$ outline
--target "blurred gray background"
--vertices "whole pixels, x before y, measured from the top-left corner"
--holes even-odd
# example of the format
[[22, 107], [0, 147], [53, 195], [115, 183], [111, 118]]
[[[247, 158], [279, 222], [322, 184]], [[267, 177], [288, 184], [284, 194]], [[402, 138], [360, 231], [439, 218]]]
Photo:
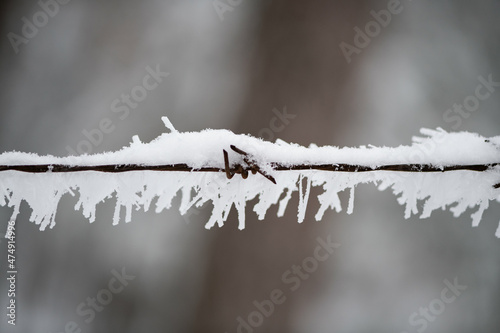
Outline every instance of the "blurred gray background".
[[[321, 1], [279, 0], [105, 1], [73, 1], [55, 6], [53, 1], [6, 1], [1, 2], [0, 83], [0, 152], [13, 150], [65, 156], [72, 151], [97, 153], [127, 146], [136, 133], [146, 143], [165, 131], [160, 117], [166, 115], [181, 132], [221, 127], [273, 141], [277, 138], [306, 145], [310, 143], [345, 146], [409, 144], [422, 127], [472, 131], [487, 136], [500, 135], [500, 91], [495, 91], [466, 117], [446, 111], [476, 91], [479, 76], [500, 82], [500, 1]], [[472, 228], [469, 213], [455, 220], [449, 212], [434, 212], [430, 219], [403, 218], [403, 209], [389, 191], [379, 192], [372, 184], [357, 188], [353, 215], [346, 215], [347, 195], [342, 196], [344, 212], [327, 212], [321, 222], [314, 221], [319, 190], [313, 190], [304, 224], [296, 223], [297, 195], [293, 196], [284, 218], [276, 218], [277, 207], [271, 208], [265, 221], [259, 221], [248, 207], [246, 229], [239, 232], [234, 211], [223, 228], [204, 229], [211, 207], [190, 211], [188, 216], [179, 216], [177, 199], [172, 209], [161, 214], [134, 212], [132, 222], [112, 226], [113, 198], [98, 207], [96, 223], [90, 224], [75, 210], [76, 197], [65, 196], [59, 206], [56, 228], [42, 232], [29, 221], [30, 208], [24, 205], [17, 220], [17, 326], [9, 325], [2, 309], [0, 332], [71, 332], [73, 323], [83, 332], [238, 332], [238, 316], [246, 320], [256, 309], [254, 302], [269, 299], [272, 289], [286, 290], [286, 301], [254, 328], [240, 328], [240, 332], [493, 332], [500, 327], [497, 312], [500, 306], [500, 240], [494, 237], [500, 214], [499, 204], [492, 204], [478, 228]], [[283, 273], [313, 254], [317, 237], [328, 237], [342, 246], [292, 293], [282, 279]], [[76, 312], [78, 306], [107, 287], [114, 273], [123, 269], [135, 278], [90, 320]], [[455, 279], [468, 288], [427, 324], [411, 325], [409, 315], [437, 302], [446, 283]], [[170, 73], [142, 99], [128, 108], [122, 98], [142, 84], [149, 68]], [[340, 46], [343, 42], [355, 46], [356, 27], [364, 31], [367, 25], [373, 29], [347, 61]], [[83, 133], [94, 133], [107, 118], [114, 128], [91, 142]], [[371, 23], [391, 4], [396, 4], [398, 12], [382, 23]], [[275, 115], [285, 109], [290, 116], [274, 131], [269, 130]], [[6, 279], [0, 278], [0, 306], [5, 310], [8, 300]], [[0, 231], [4, 232], [12, 210], [0, 207]], [[7, 262], [6, 241], [0, 242], [0, 262], [4, 272]]]

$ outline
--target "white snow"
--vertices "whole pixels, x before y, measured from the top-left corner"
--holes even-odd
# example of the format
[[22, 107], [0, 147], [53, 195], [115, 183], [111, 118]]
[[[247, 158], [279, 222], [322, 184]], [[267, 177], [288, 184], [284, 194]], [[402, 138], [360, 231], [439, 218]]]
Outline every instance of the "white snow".
[[[130, 164], [152, 165], [184, 163], [194, 168], [209, 167], [224, 168], [223, 149], [228, 150], [230, 163], [244, 164], [242, 156], [229, 149], [231, 144], [252, 155], [262, 169], [276, 179], [277, 185], [259, 174], [250, 174], [247, 180], [238, 175], [228, 180], [224, 172], [183, 172], [135, 171], [115, 174], [90, 171], [70, 173], [45, 173], [37, 174], [14, 171], [0, 171], [0, 205], [13, 207], [13, 220], [19, 212], [20, 201], [25, 200], [32, 209], [31, 221], [39, 225], [41, 230], [54, 226], [58, 202], [65, 193], [80, 193], [75, 209], [80, 210], [90, 222], [94, 222], [96, 205], [106, 199], [116, 196], [116, 205], [113, 224], [118, 224], [124, 207], [126, 223], [131, 221], [133, 208], [148, 210], [153, 203], [157, 212], [170, 208], [173, 199], [179, 191], [182, 197], [179, 213], [184, 214], [193, 206], [200, 207], [210, 200], [213, 205], [212, 214], [205, 227], [223, 226], [233, 205], [238, 212], [240, 229], [245, 228], [245, 207], [247, 202], [258, 197], [259, 201], [253, 208], [259, 219], [263, 219], [269, 207], [279, 203], [278, 216], [282, 216], [293, 192], [299, 191], [298, 222], [304, 221], [311, 187], [323, 187], [324, 192], [318, 196], [320, 208], [314, 217], [319, 221], [327, 208], [342, 210], [338, 193], [346, 189], [351, 193], [347, 212], [352, 213], [355, 187], [361, 183], [375, 183], [381, 191], [391, 187], [400, 204], [405, 205], [405, 219], [418, 212], [418, 202], [423, 200], [424, 204], [420, 217], [428, 217], [434, 209], [449, 209], [457, 218], [469, 208], [480, 207], [472, 216], [473, 226], [477, 226], [484, 211], [492, 200], [500, 201], [500, 189], [495, 189], [492, 185], [500, 183], [500, 166], [484, 172], [468, 171], [455, 171], [431, 173], [415, 173], [380, 171], [355, 173], [319, 171], [273, 171], [270, 163], [275, 162], [290, 166], [298, 164], [332, 164], [341, 163], [373, 166], [416, 163], [441, 166], [500, 163], [500, 136], [488, 138], [469, 132], [449, 133], [441, 129], [433, 130], [421, 129], [422, 137], [414, 137], [412, 146], [341, 148], [330, 146], [318, 147], [312, 144], [309, 148], [279, 140], [273, 143], [246, 135], [238, 135], [226, 130], [206, 130], [199, 132], [178, 132], [165, 116], [162, 120], [170, 132], [161, 135], [150, 143], [143, 143], [135, 135], [130, 145], [118, 151], [100, 154], [62, 157], [46, 156], [17, 152], [0, 153], [0, 165], [68, 164], [73, 165]], [[500, 227], [496, 234], [500, 238]]]

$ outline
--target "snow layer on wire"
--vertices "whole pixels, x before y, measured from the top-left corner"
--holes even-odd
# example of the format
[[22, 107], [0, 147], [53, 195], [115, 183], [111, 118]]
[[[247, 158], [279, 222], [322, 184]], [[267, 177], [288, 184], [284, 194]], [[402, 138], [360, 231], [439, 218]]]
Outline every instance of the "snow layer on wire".
[[[380, 171], [360, 173], [313, 171], [272, 171], [269, 162], [277, 162], [285, 165], [346, 163], [372, 166], [417, 163], [439, 166], [498, 163], [500, 159], [500, 136], [487, 139], [471, 132], [449, 133], [441, 129], [434, 130], [422, 129], [423, 137], [414, 137], [412, 146], [340, 148], [331, 146], [319, 147], [313, 145], [306, 147], [277, 140], [275, 144], [246, 135], [238, 135], [226, 130], [206, 130], [199, 132], [177, 132], [167, 118], [162, 118], [171, 133], [164, 133], [150, 143], [142, 143], [137, 136], [133, 137], [132, 143], [119, 151], [100, 154], [63, 157], [43, 156], [28, 153], [10, 152], [0, 154], [0, 165], [68, 164], [73, 165], [132, 164], [152, 165], [183, 163], [195, 168], [224, 166], [222, 150], [228, 150], [231, 163], [243, 163], [240, 155], [228, 148], [233, 145], [251, 154], [263, 169], [275, 177], [276, 185], [259, 174], [251, 175], [244, 181], [239, 175], [228, 180], [223, 172], [182, 172], [136, 171], [114, 174], [90, 171], [73, 173], [53, 173], [33, 174], [14, 171], [0, 172], [0, 205], [13, 207], [13, 220], [18, 213], [21, 202], [26, 201], [32, 209], [31, 221], [39, 225], [41, 230], [54, 226], [58, 202], [64, 194], [79, 195], [75, 210], [81, 210], [89, 222], [94, 222], [96, 205], [109, 198], [116, 196], [116, 205], [113, 224], [117, 224], [124, 213], [126, 222], [131, 221], [132, 210], [143, 209], [147, 211], [153, 204], [157, 213], [170, 208], [174, 197], [180, 192], [182, 197], [179, 209], [183, 215], [193, 206], [200, 207], [210, 201], [213, 205], [212, 214], [205, 227], [223, 226], [233, 205], [238, 212], [240, 229], [245, 228], [245, 206], [248, 201], [258, 197], [258, 202], [253, 208], [259, 219], [263, 219], [269, 207], [274, 204], [279, 205], [278, 216], [282, 216], [293, 193], [299, 191], [298, 217], [299, 223], [304, 220], [311, 187], [322, 187], [324, 192], [318, 196], [320, 207], [314, 218], [320, 220], [327, 209], [343, 210], [338, 193], [348, 188], [351, 194], [347, 209], [348, 214], [353, 211], [354, 189], [358, 184], [374, 182], [381, 191], [390, 187], [398, 198], [398, 202], [405, 206], [405, 218], [418, 213], [418, 201], [425, 202], [420, 217], [428, 217], [435, 208], [449, 209], [457, 218], [469, 208], [480, 206], [472, 215], [473, 226], [477, 226], [484, 211], [492, 200], [500, 201], [500, 191], [492, 186], [500, 182], [500, 168], [496, 167], [484, 172], [458, 171], [439, 173], [411, 173]], [[496, 235], [500, 237], [500, 226]]]

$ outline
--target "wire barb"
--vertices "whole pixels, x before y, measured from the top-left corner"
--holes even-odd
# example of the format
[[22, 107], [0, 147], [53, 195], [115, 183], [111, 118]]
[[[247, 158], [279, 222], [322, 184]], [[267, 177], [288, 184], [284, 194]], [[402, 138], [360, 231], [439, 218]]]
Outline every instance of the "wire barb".
[[251, 158], [249, 154], [233, 145], [230, 145], [230, 148], [237, 153], [243, 156], [243, 160], [246, 164], [245, 167], [239, 164], [232, 168], [230, 167], [228, 155], [227, 151], [223, 149], [224, 161], [225, 169], [224, 170], [228, 179], [232, 179], [235, 174], [241, 174], [243, 179], [247, 179], [249, 170], [253, 174], [259, 173], [276, 185], [276, 180], [270, 175], [262, 171], [259, 166], [255, 160]]
[[255, 159], [251, 159], [250, 155], [242, 150], [233, 145], [230, 145], [231, 149], [236, 152], [242, 155], [243, 155], [243, 159], [245, 162], [249, 167], [253, 174], [259, 173], [260, 174], [269, 180], [276, 185], [276, 181], [274, 177], [268, 174], [261, 170]]

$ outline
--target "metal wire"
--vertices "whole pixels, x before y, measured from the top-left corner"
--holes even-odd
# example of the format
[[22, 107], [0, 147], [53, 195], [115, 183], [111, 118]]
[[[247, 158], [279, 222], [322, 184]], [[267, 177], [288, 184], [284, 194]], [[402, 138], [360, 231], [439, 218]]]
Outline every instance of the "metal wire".
[[[166, 171], [189, 172], [225, 172], [228, 179], [230, 179], [236, 174], [241, 174], [245, 180], [248, 176], [249, 171], [253, 174], [259, 173], [274, 183], [276, 183], [275, 179], [270, 175], [261, 170], [256, 161], [247, 153], [231, 144], [231, 149], [243, 156], [243, 159], [246, 165], [237, 164], [230, 166], [227, 152], [223, 149], [224, 163], [224, 169], [216, 167], [207, 167], [195, 168], [184, 163], [160, 165], [126, 164], [84, 165], [48, 164], [24, 165], [0, 165], [0, 171], [15, 171], [31, 173], [61, 173], [91, 171], [111, 173], [118, 173], [134, 171]], [[399, 164], [383, 165], [374, 167], [362, 165], [340, 163], [338, 164], [309, 164], [287, 165], [276, 162], [271, 162], [270, 165], [274, 171], [286, 171], [315, 170], [335, 172], [363, 172], [384, 171], [407, 172], [445, 172], [463, 170], [482, 172], [499, 165], [500, 163], [465, 165], [437, 166], [429, 164]], [[500, 183], [493, 186], [500, 189]]]

